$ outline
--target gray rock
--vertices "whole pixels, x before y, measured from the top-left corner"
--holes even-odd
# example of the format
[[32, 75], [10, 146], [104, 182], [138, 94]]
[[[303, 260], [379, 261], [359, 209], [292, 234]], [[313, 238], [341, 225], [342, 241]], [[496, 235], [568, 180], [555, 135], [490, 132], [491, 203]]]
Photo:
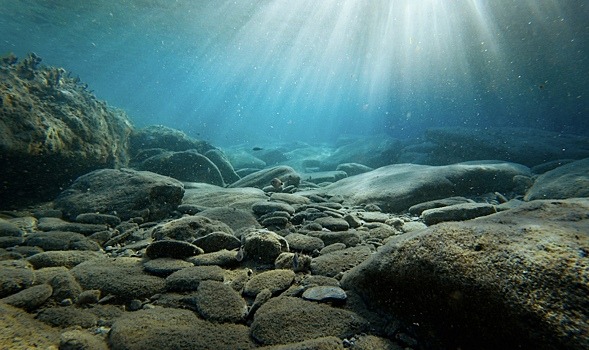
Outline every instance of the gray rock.
[[167, 176], [183, 181], [200, 182], [221, 186], [225, 185], [221, 173], [216, 165], [205, 156], [194, 150], [188, 150], [184, 151], [167, 151], [156, 154], [146, 159], [136, 166], [139, 170], [148, 171]]
[[225, 207], [236, 208], [250, 211], [253, 204], [262, 200], [267, 200], [267, 196], [260, 189], [252, 188], [227, 188], [201, 183], [186, 183], [186, 192], [183, 199], [183, 204], [187, 204], [196, 205], [204, 207]]
[[78, 296], [77, 300], [77, 304], [81, 306], [90, 305], [98, 303], [100, 301], [101, 291], [99, 290], [85, 290], [87, 291], [82, 291]]
[[51, 297], [53, 290], [50, 285], [44, 284], [33, 286], [16, 293], [4, 298], [0, 299], [0, 302], [29, 311], [33, 311], [39, 307], [44, 303]]
[[320, 250], [320, 254], [322, 255], [330, 253], [335, 251], [342, 250], [346, 248], [346, 246], [344, 243], [338, 242], [337, 243], [333, 243], [325, 246], [324, 248]]
[[60, 302], [65, 299], [69, 299], [73, 301], [77, 300], [80, 293], [82, 293], [82, 288], [71, 273], [67, 270], [60, 273], [55, 274], [49, 281], [49, 285], [52, 287], [53, 291], [51, 295], [51, 299], [57, 302]]
[[198, 287], [201, 281], [210, 280], [222, 282], [224, 279], [224, 270], [218, 266], [191, 266], [193, 267], [188, 267], [173, 273], [166, 278], [166, 288], [170, 291], [186, 291], [197, 290]]
[[60, 251], [73, 250], [80, 250], [99, 251], [101, 248], [98, 243], [79, 233], [71, 232], [51, 231], [49, 232], [42, 232], [29, 234], [25, 240], [25, 244], [29, 246], [37, 246], [47, 251], [54, 250]]
[[95, 251], [69, 251], [53, 251], [43, 252], [30, 256], [27, 260], [35, 269], [39, 269], [49, 267], [55, 267], [62, 266], [67, 268], [71, 268], [85, 261], [106, 257], [103, 253]]
[[263, 290], [268, 289], [274, 294], [280, 291], [286, 290], [293, 282], [296, 274], [291, 270], [281, 269], [276, 270], [271, 270], [263, 272], [253, 276], [246, 284], [243, 293], [249, 296], [255, 296]]
[[271, 231], [263, 230], [255, 230], [246, 234], [244, 240], [245, 242], [243, 247], [245, 258], [251, 261], [262, 264], [273, 264], [276, 258], [283, 252], [289, 252], [288, 242], [281, 236]]
[[295, 194], [275, 192], [270, 195], [270, 200], [276, 202], [276, 201], [281, 202], [283, 202], [292, 205], [296, 205], [309, 204], [312, 202], [306, 197]]
[[292, 206], [286, 203], [280, 202], [265, 201], [261, 201], [256, 203], [252, 205], [252, 211], [256, 214], [261, 215], [270, 213], [278, 211], [286, 212], [291, 215], [294, 214], [295, 210]]
[[279, 166], [262, 170], [246, 176], [228, 186], [232, 188], [243, 187], [251, 187], [262, 188], [271, 184], [272, 179], [277, 178], [281, 180], [285, 187], [291, 185], [297, 186], [300, 182], [300, 176], [293, 168], [286, 166]]
[[73, 274], [84, 289], [96, 289], [101, 291], [102, 295], [107, 295], [111, 294], [121, 301], [127, 301], [138, 298], [145, 298], [150, 297], [155, 294], [164, 291], [166, 283], [164, 279], [149, 274], [144, 271], [141, 259], [125, 257], [119, 257], [117, 258], [97, 259], [84, 262], [71, 269], [71, 273]]
[[207, 158], [215, 164], [219, 170], [225, 183], [230, 184], [240, 179], [240, 177], [235, 171], [229, 160], [223, 152], [217, 149], [211, 149], [204, 154]]
[[196, 239], [193, 243], [202, 249], [206, 253], [218, 251], [225, 249], [226, 250], [231, 250], [239, 248], [241, 245], [241, 241], [236, 237], [234, 235], [223, 232], [214, 232], [209, 234], [202, 237]]
[[214, 208], [209, 208], [198, 213], [199, 216], [203, 216], [213, 220], [218, 220], [229, 226], [233, 231], [237, 231], [249, 228], [259, 228], [260, 226], [251, 210], [246, 210], [228, 207], [218, 207]]
[[88, 350], [92, 349], [97, 350], [108, 350], [108, 346], [104, 340], [100, 336], [93, 334], [88, 331], [84, 330], [68, 330], [70, 331], [63, 332], [60, 337], [59, 348], [61, 350]]
[[273, 266], [277, 269], [290, 269], [296, 272], [310, 272], [311, 258], [310, 256], [297, 253], [289, 253], [285, 252], [280, 254], [276, 259]]
[[372, 253], [369, 247], [363, 246], [358, 246], [335, 251], [325, 254], [324, 254], [312, 259], [311, 266], [311, 272], [315, 275], [321, 275], [331, 277], [337, 276], [342, 273], [353, 268], [370, 257]]
[[525, 200], [546, 199], [560, 199], [580, 197], [589, 197], [589, 158], [567, 164], [546, 172], [538, 177], [531, 188], [526, 192]]
[[530, 172], [527, 167], [517, 164], [492, 161], [481, 161], [441, 166], [432, 166], [409, 164], [398, 164], [382, 167], [370, 172], [346, 178], [314, 192], [330, 195], [340, 195], [345, 198], [347, 204], [352, 205], [377, 204], [384, 212], [401, 212], [416, 204], [432, 200], [455, 196], [464, 196], [494, 192], [512, 192], [517, 184], [514, 180], [515, 175], [529, 176]]
[[197, 291], [192, 298], [198, 312], [205, 320], [222, 323], [226, 322], [237, 323], [244, 321], [248, 311], [247, 304], [240, 294], [223, 282], [210, 280], [205, 280], [200, 282]]
[[319, 238], [307, 235], [296, 233], [291, 233], [284, 237], [288, 243], [290, 251], [300, 252], [311, 253], [316, 250], [320, 250], [324, 248], [325, 245], [323, 241]]
[[588, 348], [589, 342], [582, 330], [589, 329], [586, 296], [589, 292], [589, 270], [585, 268], [589, 243], [589, 236], [581, 233], [589, 231], [589, 200], [585, 199], [532, 201], [514, 209], [464, 222], [444, 223], [394, 238], [364, 263], [345, 274], [341, 285], [347, 290], [356, 291], [367, 301], [387, 312], [402, 315], [428, 329], [445, 342], [443, 347], [479, 347], [483, 343], [488, 348], [522, 347], [527, 348]]
[[136, 156], [141, 150], [154, 149], [162, 149], [172, 151], [184, 151], [194, 149], [203, 154], [214, 147], [205, 141], [197, 140], [186, 135], [185, 133], [178, 130], [161, 125], [153, 125], [138, 129], [135, 129], [129, 138], [129, 151], [132, 156]]
[[147, 246], [145, 253], [145, 255], [151, 259], [164, 258], [170, 258], [181, 259], [204, 253], [202, 249], [195, 245], [184, 241], [180, 241], [172, 239], [165, 239], [163, 240], [155, 241]]
[[466, 203], [473, 203], [473, 201], [464, 197], [448, 197], [450, 198], [445, 198], [421, 203], [411, 206], [408, 210], [410, 214], [418, 216], [425, 210], [448, 206], [451, 205]]
[[[114, 215], [103, 214], [95, 213], [83, 213], [78, 215], [75, 219], [76, 222], [88, 224], [96, 224], [107, 225], [111, 227], [114, 227], [120, 224], [121, 222], [120, 218]], [[76, 231], [79, 232], [81, 231]]]
[[326, 246], [336, 243], [343, 243], [348, 247], [352, 247], [358, 245], [362, 241], [358, 232], [354, 230], [349, 230], [347, 231], [338, 231], [334, 232], [324, 231], [312, 231], [308, 232], [309, 236], [320, 238]]
[[[247, 326], [227, 323], [221, 324], [206, 321], [201, 319], [191, 311], [172, 308], [164, 308], [158, 307], [153, 309], [139, 311], [125, 314], [114, 322], [109, 333], [109, 342], [111, 349], [116, 350], [170, 349], [250, 349], [255, 347], [249, 336], [249, 330]], [[146, 329], [158, 330], [153, 332], [145, 332]]]
[[468, 220], [487, 215], [493, 214], [497, 212], [495, 206], [485, 203], [465, 203], [461, 204], [457, 204], [438, 208], [424, 210], [421, 215], [421, 217], [426, 225], [431, 225], [447, 221], [461, 221]]
[[251, 328], [251, 334], [254, 339], [263, 345], [283, 344], [329, 336], [333, 336], [341, 338], [350, 337], [367, 329], [369, 323], [356, 313], [346, 310], [329, 306], [325, 304], [316, 303], [292, 297], [279, 297], [268, 300], [256, 313]]
[[18, 238], [23, 237], [24, 233], [22, 229], [10, 222], [6, 220], [0, 218], [0, 237], [16, 237]]
[[347, 221], [342, 218], [328, 217], [322, 217], [315, 219], [314, 222], [331, 231], [345, 231], [349, 229], [349, 225]]
[[343, 289], [339, 287], [335, 286], [314, 286], [316, 287], [311, 287], [305, 290], [302, 296], [303, 299], [312, 301], [325, 302], [331, 302], [338, 303], [343, 302], [347, 299], [347, 295]]
[[156, 258], [158, 259], [149, 260], [143, 263], [144, 270], [156, 276], [166, 277], [171, 274], [182, 269], [193, 266], [190, 262], [178, 259], [168, 258]]
[[373, 168], [361, 164], [355, 163], [342, 163], [344, 164], [339, 164], [336, 169], [338, 171], [344, 171], [347, 175], [348, 176], [352, 176], [367, 172], [374, 170]]
[[35, 274], [28, 263], [21, 261], [14, 261], [9, 260], [5, 261], [0, 261], [0, 298], [8, 296], [33, 285], [35, 277]]
[[9, 248], [21, 245], [23, 244], [25, 240], [24, 237], [5, 236], [1, 236], [3, 237], [0, 237], [0, 248]]
[[124, 221], [134, 217], [143, 217], [149, 220], [157, 220], [167, 217], [181, 202], [184, 192], [183, 185], [177, 180], [150, 172], [136, 171], [129, 169], [102, 169], [84, 175], [75, 180], [71, 186], [60, 194], [54, 202], [56, 208], [61, 209], [66, 217], [73, 219], [79, 214], [91, 212], [106, 214], [115, 214]]
[[197, 266], [206, 266], [215, 265], [225, 267], [232, 267], [240, 264], [236, 257], [238, 252], [234, 250], [230, 251], [224, 249], [219, 251], [210, 253], [206, 253], [196, 256], [188, 258], [185, 260]]
[[182, 218], [173, 220], [156, 226], [153, 230], [152, 235], [155, 240], [171, 239], [185, 241], [192, 241], [195, 239], [217, 231], [233, 234], [233, 232], [229, 226], [219, 221], [209, 219], [203, 216], [188, 216]]
[[107, 230], [107, 226], [103, 224], [92, 224], [73, 222], [68, 222], [58, 218], [47, 217], [43, 217], [39, 219], [37, 226], [38, 230], [43, 231], [65, 231], [81, 233], [81, 234], [88, 235], [92, 234], [96, 232]]
[[306, 173], [300, 174], [302, 180], [317, 184], [328, 182], [335, 182], [345, 178], [349, 175], [343, 171], [322, 171], [320, 172], [316, 172]]
[[358, 218], [363, 220], [367, 222], [381, 222], [383, 223], [390, 219], [390, 215], [385, 213], [368, 211], [363, 211], [365, 212], [358, 212], [355, 214], [359, 217]]
[[37, 319], [45, 323], [54, 327], [66, 328], [71, 327], [91, 328], [96, 326], [98, 321], [98, 317], [92, 313], [91, 313], [72, 305], [72, 306], [46, 308], [40, 311], [37, 315]]

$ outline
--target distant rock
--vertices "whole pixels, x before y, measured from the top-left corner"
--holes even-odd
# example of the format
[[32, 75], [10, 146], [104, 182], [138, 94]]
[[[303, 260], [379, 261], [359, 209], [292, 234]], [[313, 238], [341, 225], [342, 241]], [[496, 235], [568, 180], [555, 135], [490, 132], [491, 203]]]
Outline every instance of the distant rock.
[[32, 53], [22, 60], [2, 60], [0, 70], [0, 94], [4, 96], [0, 126], [0, 163], [2, 167], [0, 174], [0, 206], [19, 205], [49, 200], [59, 193], [60, 189], [80, 175], [99, 168], [125, 166], [128, 160], [127, 149], [127, 138], [132, 130], [132, 125], [124, 112], [110, 107], [103, 101], [98, 100], [87, 88], [87, 84], [82, 84], [62, 68], [40, 66], [41, 58]]
[[147, 127], [135, 130], [129, 137], [129, 151], [132, 156], [137, 155], [141, 150], [154, 149], [160, 149], [177, 152], [189, 150], [195, 150], [202, 154], [214, 148], [208, 142], [197, 140], [188, 136], [181, 131], [161, 125], [152, 125]]
[[203, 216], [187, 216], [160, 224], [153, 229], [152, 235], [154, 239], [159, 240], [171, 239], [190, 242], [197, 238], [202, 237], [213, 232], [224, 232], [229, 234], [233, 234], [233, 232], [229, 226], [219, 221], [210, 219]]
[[317, 184], [328, 182], [334, 182], [342, 179], [347, 177], [348, 175], [346, 172], [339, 170], [337, 171], [330, 171], [312, 172], [304, 173], [300, 174], [302, 180]]
[[220, 172], [224, 181], [224, 183], [229, 184], [234, 182], [240, 179], [240, 177], [235, 171], [227, 156], [219, 149], [212, 149], [203, 154], [216, 165]]
[[580, 197], [589, 197], [589, 158], [581, 160], [575, 161], [546, 172], [538, 177], [535, 181], [533, 185], [528, 191], [525, 197], [526, 200], [545, 199], [562, 199]]
[[221, 207], [210, 208], [202, 211], [197, 214], [199, 216], [203, 216], [213, 220], [218, 220], [228, 225], [232, 230], [236, 232], [243, 229], [250, 228], [256, 228], [260, 227], [256, 219], [251, 210], [246, 210], [235, 208], [226, 207]]
[[377, 204], [384, 212], [401, 212], [418, 203], [454, 196], [463, 196], [496, 192], [512, 192], [517, 185], [513, 178], [517, 175], [530, 176], [530, 170], [523, 165], [493, 161], [480, 161], [441, 166], [432, 166], [409, 164], [399, 164], [382, 167], [372, 171], [344, 179], [323, 188], [301, 193], [322, 193], [330, 196], [340, 195], [351, 205]]
[[251, 187], [262, 188], [271, 184], [272, 179], [276, 178], [280, 179], [285, 186], [293, 185], [297, 187], [301, 179], [299, 174], [292, 168], [288, 166], [278, 166], [276, 167], [270, 168], [258, 171], [252, 174], [248, 175], [229, 185], [230, 188], [245, 187]]
[[340, 164], [336, 167], [336, 171], [344, 171], [347, 175], [348, 176], [352, 176], [374, 170], [373, 168], [357, 163], [342, 163], [344, 164]]
[[181, 202], [184, 192], [182, 183], [172, 178], [149, 172], [126, 169], [117, 170], [113, 169], [101, 169], [84, 175], [75, 180], [71, 186], [60, 194], [54, 202], [55, 207], [62, 210], [65, 216], [74, 220], [79, 214], [91, 212], [106, 214], [114, 214], [123, 220], [127, 220], [134, 217], [142, 217], [149, 220], [155, 220], [167, 217]]
[[424, 210], [421, 215], [421, 217], [426, 225], [431, 225], [448, 221], [461, 221], [468, 220], [483, 216], [489, 215], [497, 212], [496, 206], [486, 203], [462, 203], [442, 207]]
[[146, 159], [134, 167], [140, 170], [149, 171], [174, 178], [181, 181], [198, 182], [202, 182], [224, 187], [225, 183], [218, 167], [210, 159], [194, 150], [189, 150], [185, 151], [168, 151], [156, 154]]
[[580, 159], [589, 157], [589, 137], [571, 135], [530, 128], [521, 128], [503, 127], [479, 129], [473, 128], [445, 127], [439, 127], [426, 130], [426, 139], [432, 142], [437, 146], [430, 152], [429, 164], [448, 164], [473, 160], [488, 159], [495, 159], [523, 164], [530, 167], [551, 161], [567, 158]]
[[403, 316], [406, 322], [418, 324], [424, 339], [431, 333], [444, 344], [443, 348], [558, 348], [575, 349], [588, 348], [589, 307], [586, 301], [589, 294], [589, 271], [586, 266], [589, 228], [589, 199], [570, 199], [568, 200], [532, 201], [510, 210], [464, 222], [444, 223], [393, 238], [373, 256], [344, 275], [342, 282], [343, 289], [356, 291], [368, 302], [384, 311]]
[[253, 203], [263, 200], [267, 200], [267, 197], [262, 190], [248, 187], [244, 188], [227, 188], [201, 183], [185, 183], [186, 188], [182, 203], [187, 204], [205, 207], [225, 207], [236, 208], [246, 210], [250, 210]]

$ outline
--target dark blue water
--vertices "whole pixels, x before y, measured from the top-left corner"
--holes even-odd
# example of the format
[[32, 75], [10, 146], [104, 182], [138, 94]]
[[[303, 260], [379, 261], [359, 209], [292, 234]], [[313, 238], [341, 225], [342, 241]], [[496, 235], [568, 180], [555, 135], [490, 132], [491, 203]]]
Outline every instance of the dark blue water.
[[14, 52], [19, 58], [32, 51], [42, 57], [45, 64], [64, 67], [87, 82], [98, 98], [127, 111], [136, 125], [162, 124], [183, 130], [190, 135], [222, 145], [295, 141], [332, 141], [342, 135], [388, 134], [397, 137], [419, 137], [425, 128], [433, 126], [526, 126], [562, 132], [589, 134], [589, 20], [589, 3], [585, 0], [418, 0], [381, 1], [349, 0], [270, 0], [266, 1], [114, 0], [58, 1], [0, 0], [0, 53]]

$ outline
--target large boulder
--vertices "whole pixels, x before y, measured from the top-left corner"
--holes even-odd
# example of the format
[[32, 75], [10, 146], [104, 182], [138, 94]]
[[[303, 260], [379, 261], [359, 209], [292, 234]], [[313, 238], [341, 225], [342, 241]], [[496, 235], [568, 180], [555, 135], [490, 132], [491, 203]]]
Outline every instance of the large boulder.
[[143, 171], [136, 171], [129, 169], [100, 169], [77, 178], [72, 185], [60, 194], [54, 202], [55, 207], [62, 210], [65, 216], [71, 219], [82, 213], [92, 213], [115, 214], [123, 220], [135, 217], [143, 217], [149, 220], [157, 220], [167, 217], [181, 203], [184, 192], [182, 183], [174, 179], [154, 173]]
[[439, 127], [426, 130], [426, 139], [436, 144], [429, 156], [429, 164], [448, 164], [465, 161], [483, 159], [497, 159], [514, 162], [530, 166], [541, 164], [549, 161], [567, 158], [580, 159], [589, 157], [589, 138], [581, 136], [560, 133], [530, 128], [523, 128], [503, 127], [479, 129], [473, 128]]
[[253, 204], [262, 200], [267, 200], [267, 197], [262, 190], [255, 188], [248, 187], [240, 188], [225, 188], [213, 185], [202, 183], [185, 183], [186, 191], [183, 200], [183, 205], [187, 205], [201, 207], [208, 207], [212, 208], [219, 207], [225, 207], [236, 208], [250, 211]]
[[525, 197], [526, 200], [545, 199], [561, 199], [579, 197], [589, 197], [589, 158], [575, 161], [546, 172], [538, 177], [531, 188], [528, 191]]
[[127, 139], [132, 130], [131, 124], [125, 113], [108, 106], [105, 102], [97, 100], [87, 88], [87, 84], [82, 84], [62, 68], [40, 66], [41, 59], [33, 53], [18, 63], [16, 57], [10, 56], [0, 62], [0, 142], [0, 188], [1, 206], [20, 205], [38, 201], [51, 199], [72, 180], [85, 173], [100, 168], [125, 166], [127, 162]]
[[191, 138], [181, 131], [161, 125], [154, 125], [135, 130], [130, 136], [129, 143], [130, 154], [134, 156], [138, 154], [141, 150], [154, 149], [161, 149], [171, 151], [184, 151], [193, 149], [203, 154], [214, 147], [207, 142]]
[[230, 188], [247, 187], [263, 188], [271, 184], [271, 181], [275, 178], [279, 179], [287, 186], [291, 185], [298, 186], [301, 179], [299, 174], [292, 168], [288, 166], [278, 166], [261, 170], [248, 175], [229, 185]]
[[512, 192], [519, 186], [516, 175], [530, 176], [530, 170], [523, 165], [493, 161], [480, 161], [441, 166], [433, 166], [410, 164], [398, 164], [382, 167], [372, 171], [344, 179], [318, 190], [310, 191], [324, 193], [330, 196], [337, 195], [344, 197], [348, 204], [355, 205], [376, 204], [385, 212], [399, 212], [419, 203], [454, 196], [467, 196], [495, 192]]
[[532, 201], [514, 209], [464, 222], [444, 223], [393, 238], [381, 249], [366, 261], [345, 274], [341, 282], [344, 288], [356, 291], [366, 300], [385, 311], [402, 315], [409, 323], [418, 324], [424, 338], [433, 333], [445, 348], [506, 348], [589, 349], [589, 271], [587, 264], [589, 241], [589, 199]]

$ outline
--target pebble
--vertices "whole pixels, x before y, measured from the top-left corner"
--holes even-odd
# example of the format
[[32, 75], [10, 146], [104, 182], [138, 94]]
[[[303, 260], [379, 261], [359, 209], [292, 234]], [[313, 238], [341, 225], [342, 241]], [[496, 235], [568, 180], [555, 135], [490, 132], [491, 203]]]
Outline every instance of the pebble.
[[145, 254], [148, 257], [152, 259], [167, 257], [171, 258], [180, 259], [189, 257], [204, 253], [202, 249], [190, 243], [184, 241], [174, 240], [164, 240], [156, 241], [147, 246]]
[[306, 289], [302, 296], [303, 299], [308, 300], [322, 302], [343, 302], [348, 298], [345, 292], [342, 288], [335, 286], [317, 286]]

